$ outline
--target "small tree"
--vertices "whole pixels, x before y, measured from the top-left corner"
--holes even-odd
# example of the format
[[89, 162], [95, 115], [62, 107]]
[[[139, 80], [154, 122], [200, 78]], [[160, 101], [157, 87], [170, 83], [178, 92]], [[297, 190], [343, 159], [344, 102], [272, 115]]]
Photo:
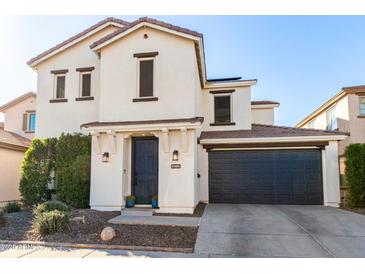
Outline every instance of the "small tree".
[[22, 163], [21, 172], [21, 177], [19, 189], [21, 194], [23, 203], [28, 206], [31, 206], [40, 202], [47, 200], [48, 196], [48, 183], [50, 180], [50, 171], [54, 166], [54, 155], [56, 140], [55, 138], [41, 140], [39, 139], [34, 139], [31, 146], [26, 152]]
[[69, 205], [76, 208], [83, 208], [89, 206], [90, 182], [91, 152], [91, 140], [89, 136], [78, 134], [62, 134], [59, 138], [56, 147], [56, 168], [55, 185], [56, 193], [59, 199]]
[[351, 206], [361, 206], [365, 205], [365, 144], [350, 144], [346, 149], [345, 153], [346, 159], [346, 167], [345, 172], [348, 186], [349, 190], [349, 201]]

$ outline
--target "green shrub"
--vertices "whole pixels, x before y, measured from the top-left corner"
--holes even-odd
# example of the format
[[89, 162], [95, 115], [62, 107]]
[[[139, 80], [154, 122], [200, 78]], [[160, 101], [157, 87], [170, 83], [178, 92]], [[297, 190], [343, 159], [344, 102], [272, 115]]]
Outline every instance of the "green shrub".
[[21, 170], [20, 191], [24, 205], [30, 206], [47, 200], [49, 195], [48, 188], [48, 183], [50, 180], [50, 172], [54, 166], [54, 155], [56, 139], [52, 138], [53, 139], [46, 139], [42, 140], [38, 139], [34, 139], [31, 146], [25, 154], [22, 164]]
[[57, 232], [62, 232], [67, 226], [69, 222], [69, 214], [63, 211], [55, 210], [53, 210], [48, 212], [44, 212], [40, 214], [35, 216], [33, 224], [33, 229], [34, 227], [35, 232], [41, 235], [44, 235]]
[[5, 223], [6, 219], [5, 218], [5, 213], [3, 209], [0, 209], [0, 225], [6, 224]]
[[351, 206], [365, 206], [365, 144], [350, 144], [346, 149], [345, 153], [346, 161], [346, 166], [345, 171], [346, 179], [349, 191], [349, 201]]
[[88, 207], [89, 203], [90, 187], [91, 150], [91, 137], [79, 134], [62, 134], [57, 141], [55, 166], [56, 172], [56, 182], [55, 184], [57, 197], [64, 202], [69, 205], [76, 208], [83, 208]]
[[16, 202], [8, 202], [5, 206], [3, 210], [5, 211], [3, 212], [10, 213], [17, 212], [21, 211], [21, 209], [20, 205]]
[[34, 210], [34, 214], [37, 216], [43, 214], [43, 213], [52, 211], [57, 210], [69, 214], [71, 213], [71, 209], [64, 203], [60, 201], [48, 201], [38, 205], [37, 206]]

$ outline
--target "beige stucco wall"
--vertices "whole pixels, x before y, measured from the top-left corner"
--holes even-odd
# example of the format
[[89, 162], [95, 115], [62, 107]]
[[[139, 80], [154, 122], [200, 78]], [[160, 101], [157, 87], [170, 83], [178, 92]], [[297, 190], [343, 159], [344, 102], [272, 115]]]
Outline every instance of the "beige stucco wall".
[[260, 124], [273, 125], [274, 125], [274, 108], [258, 108], [252, 107], [251, 111], [251, 115], [252, 123]]
[[[36, 136], [41, 138], [58, 136], [63, 132], [80, 132], [80, 125], [84, 123], [98, 120], [99, 96], [99, 57], [89, 47], [91, 43], [111, 32], [117, 28], [111, 26], [100, 31], [68, 49], [49, 59], [37, 66], [37, 91], [38, 95], [37, 102], [37, 117]], [[49, 72], [52, 70], [66, 69], [70, 70], [66, 74], [66, 79], [65, 96], [69, 102], [61, 103], [50, 103], [49, 100], [53, 99], [54, 89], [54, 75]], [[96, 67], [92, 72], [91, 83], [91, 94], [95, 99], [91, 101], [75, 101], [75, 98], [79, 97], [80, 91], [80, 73], [75, 70], [81, 67]]]
[[20, 199], [19, 189], [20, 173], [20, 169], [24, 153], [24, 152], [3, 148], [0, 147], [0, 173], [1, 177], [0, 182], [0, 201], [16, 200]]
[[36, 98], [34, 97], [30, 97], [12, 106], [5, 110], [4, 125], [4, 130], [13, 132], [25, 137], [31, 139], [34, 137], [34, 133], [30, 133], [26, 132], [23, 131], [23, 114], [27, 111], [31, 111], [36, 110]]
[[[99, 115], [101, 121], [118, 121], [185, 118], [195, 117], [197, 115], [196, 102], [196, 92], [200, 85], [199, 80], [193, 75], [197, 74], [196, 67], [196, 63], [195, 50], [193, 41], [160, 31], [147, 28], [138, 30], [122, 38], [101, 50], [100, 70], [101, 86], [100, 108]], [[133, 99], [137, 97], [137, 80], [138, 58], [133, 57], [134, 53], [152, 52], [158, 50], [158, 54], [155, 59], [154, 79], [155, 79], [154, 85], [155, 97], [158, 97], [158, 101], [146, 102], [132, 102]], [[144, 39], [144, 34], [148, 34], [148, 39]]]
[[[161, 132], [157, 131], [144, 133], [148, 136], [152, 134], [159, 139], [159, 169], [158, 180], [159, 212], [192, 213], [199, 200], [199, 189], [196, 170], [197, 163], [196, 151], [197, 147], [196, 140], [197, 136], [195, 130], [188, 130], [187, 135], [188, 145], [186, 151], [183, 151], [181, 145], [181, 138], [179, 130], [174, 130], [169, 132], [169, 151], [165, 152], [163, 142], [161, 138]], [[115, 153], [110, 153], [109, 163], [104, 163], [101, 161], [102, 153], [98, 153], [93, 142], [91, 181], [91, 193], [90, 202], [91, 208], [101, 210], [120, 210], [125, 204], [124, 197], [131, 194], [131, 137], [119, 132], [115, 139], [116, 149]], [[101, 152], [107, 151], [111, 151], [109, 140], [106, 134], [100, 135]], [[172, 153], [175, 149], [179, 151], [179, 162], [172, 162]], [[177, 164], [181, 164], [181, 168], [177, 169], [170, 168], [172, 163]], [[95, 142], [96, 137], [93, 137]]]

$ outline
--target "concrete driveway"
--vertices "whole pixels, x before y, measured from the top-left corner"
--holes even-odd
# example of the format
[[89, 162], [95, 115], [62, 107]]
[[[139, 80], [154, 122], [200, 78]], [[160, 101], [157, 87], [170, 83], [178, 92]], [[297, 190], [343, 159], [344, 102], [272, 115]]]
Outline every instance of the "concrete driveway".
[[209, 204], [206, 209], [202, 218], [195, 248], [195, 255], [211, 257], [330, 257], [365, 257], [365, 216], [343, 210], [321, 206], [260, 205], [245, 205]]

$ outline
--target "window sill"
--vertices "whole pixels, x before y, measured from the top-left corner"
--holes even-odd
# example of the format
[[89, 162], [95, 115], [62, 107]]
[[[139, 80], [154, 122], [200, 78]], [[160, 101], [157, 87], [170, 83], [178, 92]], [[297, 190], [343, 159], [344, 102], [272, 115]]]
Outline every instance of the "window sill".
[[85, 96], [83, 97], [79, 97], [75, 98], [75, 101], [89, 101], [94, 100], [94, 96]]
[[68, 102], [68, 99], [63, 98], [61, 99], [52, 99], [48, 101], [51, 103], [59, 103]]
[[357, 118], [365, 118], [365, 115], [358, 115]]
[[231, 126], [236, 124], [233, 122], [229, 122], [231, 123], [210, 123], [210, 126]]
[[146, 98], [140, 97], [142, 98], [135, 98], [134, 97], [133, 102], [141, 102], [154, 101], [158, 101], [158, 97], [144, 97]]

